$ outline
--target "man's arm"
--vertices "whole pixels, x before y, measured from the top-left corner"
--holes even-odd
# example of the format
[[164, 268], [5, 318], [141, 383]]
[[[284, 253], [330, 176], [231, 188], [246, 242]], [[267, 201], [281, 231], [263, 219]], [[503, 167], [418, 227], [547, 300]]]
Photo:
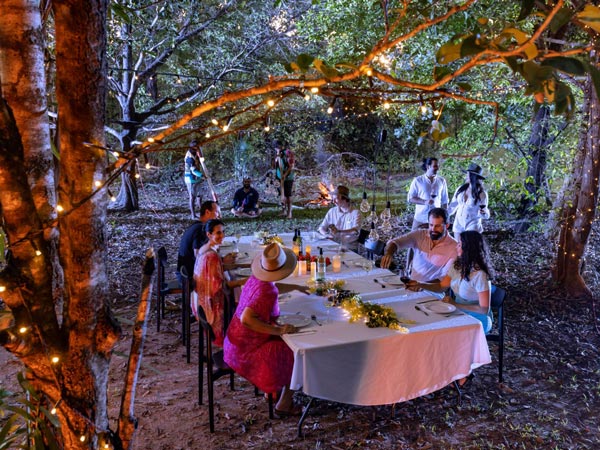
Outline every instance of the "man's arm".
[[416, 246], [416, 237], [421, 231], [414, 231], [394, 239], [388, 241], [386, 245], [382, 259], [380, 264], [381, 268], [389, 268], [393, 260], [394, 254], [401, 248], [407, 248]]

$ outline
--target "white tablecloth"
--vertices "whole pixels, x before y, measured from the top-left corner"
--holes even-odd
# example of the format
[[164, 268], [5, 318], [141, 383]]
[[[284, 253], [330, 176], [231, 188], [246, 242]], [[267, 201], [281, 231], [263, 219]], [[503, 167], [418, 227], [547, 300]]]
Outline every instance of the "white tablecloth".
[[[368, 274], [360, 267], [361, 256], [349, 252], [342, 254], [343, 265], [340, 273], [328, 273], [328, 278], [346, 280], [345, 289], [359, 292], [363, 300], [386, 304], [395, 310], [399, 318], [416, 320], [415, 324], [403, 325], [410, 329], [407, 335], [385, 328], [368, 328], [363, 322], [350, 324], [342, 308], [326, 307], [327, 301], [322, 297], [296, 292], [280, 296], [281, 314], [301, 314], [309, 317], [314, 314], [322, 325], [313, 322], [301, 331], [311, 330], [311, 333], [284, 335], [284, 339], [294, 353], [295, 359], [291, 382], [291, 389], [301, 389], [309, 396], [355, 405], [380, 405], [406, 401], [441, 389], [453, 381], [464, 377], [479, 366], [492, 362], [481, 322], [467, 315], [457, 315], [449, 317], [431, 312], [427, 315], [415, 309], [416, 303], [437, 298], [426, 291], [415, 293], [385, 283], [384, 276], [392, 273], [386, 270], [375, 268]], [[321, 244], [327, 256], [333, 256], [338, 246], [330, 241], [311, 242], [313, 255]], [[307, 275], [289, 277], [281, 282], [303, 286], [308, 279]], [[253, 254], [256, 249], [249, 250], [250, 237], [243, 237], [239, 251]], [[283, 235], [285, 244], [290, 245], [292, 235]]]

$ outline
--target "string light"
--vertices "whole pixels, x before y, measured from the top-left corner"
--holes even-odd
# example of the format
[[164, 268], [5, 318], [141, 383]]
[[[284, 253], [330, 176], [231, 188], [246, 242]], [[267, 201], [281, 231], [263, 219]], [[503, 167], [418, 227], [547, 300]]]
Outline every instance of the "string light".
[[58, 206], [57, 204], [56, 210], [59, 212], [63, 212], [64, 210], [64, 208], [59, 204]]
[[51, 359], [51, 362], [54, 364], [58, 363], [60, 360], [61, 359], [57, 356], [53, 356]]
[[317, 87], [312, 87], [311, 90], [312, 93], [315, 94], [319, 92], [319, 88]]
[[212, 124], [214, 125], [218, 125], [218, 121], [217, 120], [213, 118], [211, 121]]
[[275, 104], [274, 100], [273, 99], [269, 99], [267, 102], [267, 104], [269, 107], [273, 107]]
[[24, 334], [28, 331], [28, 327], [22, 326], [18, 330], [20, 334]]
[[99, 187], [102, 186], [102, 182], [98, 180], [97, 179], [94, 183], [95, 187]]
[[390, 109], [391, 105], [388, 101], [385, 101], [383, 104], [383, 108], [386, 109]]
[[0, 292], [4, 292], [6, 291], [6, 287], [4, 286], [0, 286]]
[[146, 169], [150, 169], [151, 166], [149, 162], [148, 161], [145, 165], [145, 167]]
[[86, 438], [86, 437], [85, 435], [81, 435], [79, 439], [80, 439], [81, 442], [85, 442]]
[[205, 136], [207, 139], [211, 137], [211, 135], [208, 131], [205, 135]]

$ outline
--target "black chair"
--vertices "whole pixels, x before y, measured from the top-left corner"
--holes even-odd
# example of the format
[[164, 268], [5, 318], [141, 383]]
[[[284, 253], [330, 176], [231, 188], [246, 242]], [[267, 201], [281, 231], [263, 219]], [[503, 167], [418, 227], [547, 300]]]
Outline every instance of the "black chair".
[[160, 323], [162, 318], [164, 318], [165, 308], [165, 300], [167, 295], [177, 295], [181, 296], [183, 292], [180, 284], [177, 279], [167, 281], [165, 274], [168, 268], [168, 261], [166, 249], [163, 246], [158, 249], [157, 256], [158, 263], [157, 264], [157, 286], [156, 290], [157, 294], [156, 312], [157, 322], [157, 332], [160, 332]]
[[188, 364], [191, 360], [191, 325], [192, 321], [191, 314], [191, 294], [193, 287], [193, 280], [188, 275], [186, 267], [182, 266], [180, 269], [180, 273], [182, 281], [182, 332], [183, 336], [182, 339], [186, 348], [186, 358]]
[[372, 261], [376, 256], [382, 256], [385, 250], [386, 242], [381, 240], [375, 242], [367, 240], [364, 245], [366, 252], [366, 257]]
[[198, 321], [200, 326], [198, 354], [198, 403], [202, 405], [203, 401], [204, 364], [206, 361], [207, 385], [209, 416], [209, 424], [210, 432], [214, 433], [214, 382], [225, 376], [230, 376], [230, 389], [234, 391], [234, 371], [224, 362], [222, 350], [213, 355], [212, 342], [214, 335], [211, 325], [207, 321], [204, 313], [201, 307], [199, 307], [198, 314]]
[[485, 336], [489, 342], [498, 342], [498, 355], [499, 377], [499, 383], [502, 383], [503, 379], [503, 365], [504, 343], [504, 303], [506, 296], [506, 290], [496, 286], [491, 296], [491, 309], [496, 319], [496, 327], [497, 332], [493, 333], [491, 332]]

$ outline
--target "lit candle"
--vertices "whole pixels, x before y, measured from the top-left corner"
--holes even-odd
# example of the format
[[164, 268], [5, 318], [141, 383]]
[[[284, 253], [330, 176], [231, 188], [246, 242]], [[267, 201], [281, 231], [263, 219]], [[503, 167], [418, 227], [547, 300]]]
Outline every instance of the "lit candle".
[[302, 276], [306, 274], [307, 262], [304, 260], [302, 260], [298, 262], [298, 276]]
[[306, 245], [305, 248], [305, 253], [306, 255], [310, 255], [311, 253], [311, 247], [310, 245]]
[[317, 263], [315, 262], [311, 262], [310, 266], [311, 270], [311, 278], [312, 280], [316, 280], [317, 276]]
[[337, 273], [341, 271], [341, 256], [338, 254], [337, 254], [333, 256], [332, 263], [333, 272]]

